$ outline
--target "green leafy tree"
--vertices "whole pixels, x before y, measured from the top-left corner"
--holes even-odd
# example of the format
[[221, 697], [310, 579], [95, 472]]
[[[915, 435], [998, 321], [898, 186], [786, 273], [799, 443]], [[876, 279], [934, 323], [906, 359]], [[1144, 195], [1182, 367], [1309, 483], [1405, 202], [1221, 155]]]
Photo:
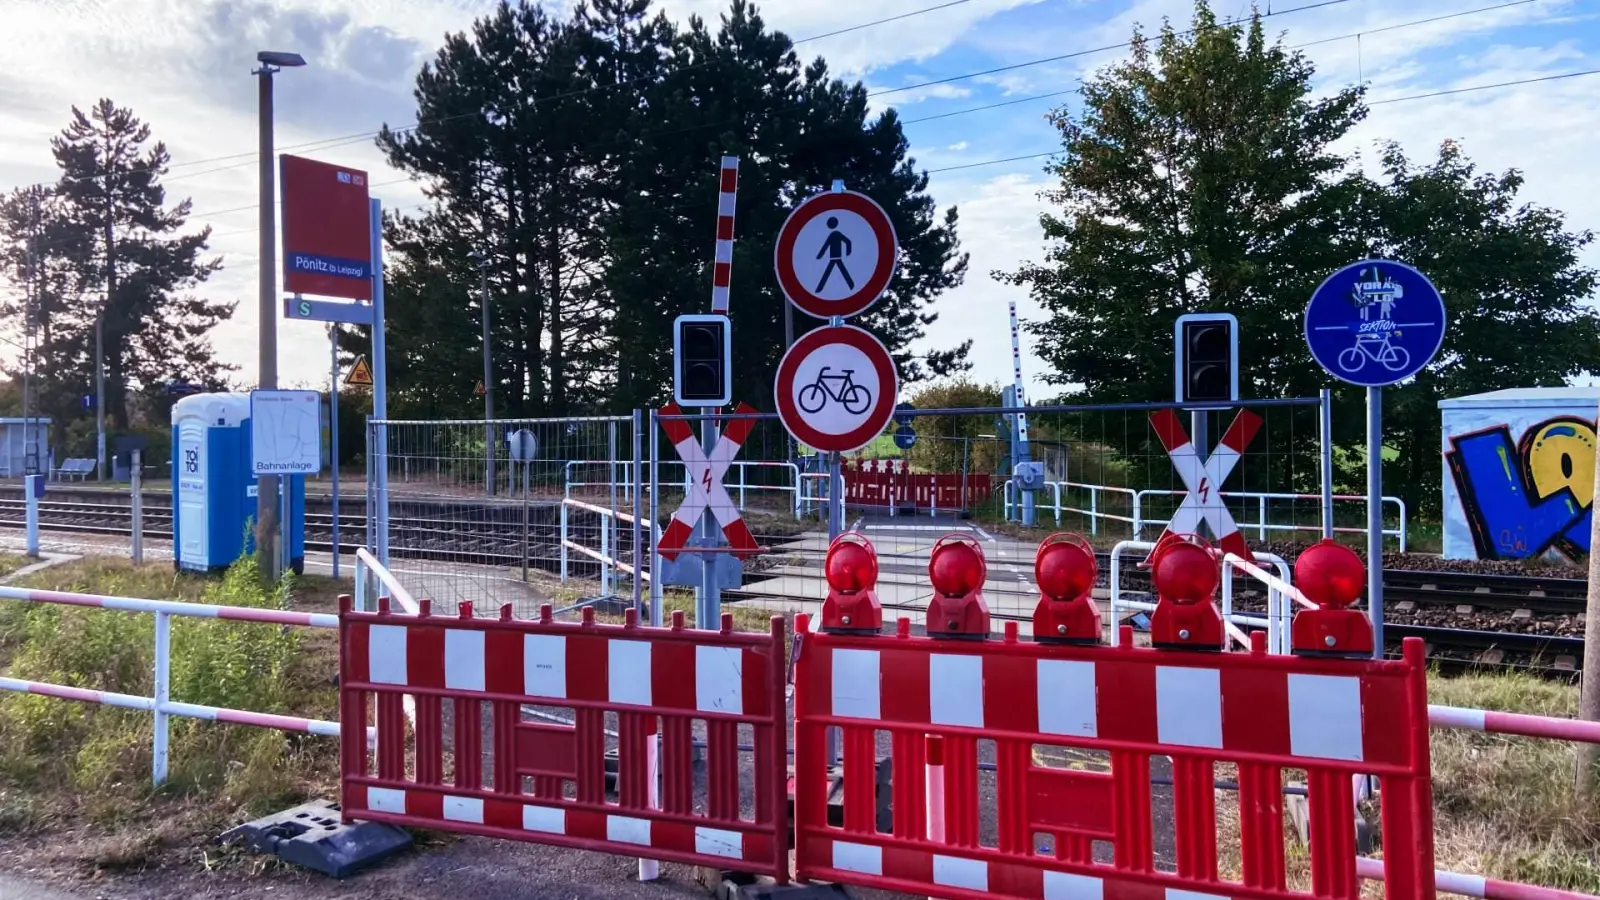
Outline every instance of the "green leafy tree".
[[[1386, 489], [1425, 509], [1438, 507], [1439, 398], [1509, 384], [1551, 384], [1596, 365], [1595, 315], [1578, 304], [1593, 289], [1593, 273], [1577, 265], [1576, 253], [1591, 236], [1565, 231], [1559, 213], [1516, 204], [1520, 175], [1480, 176], [1451, 144], [1433, 165], [1415, 169], [1393, 145], [1381, 147], [1381, 177], [1371, 181], [1330, 147], [1366, 116], [1360, 88], [1346, 88], [1320, 99], [1312, 95], [1313, 66], [1302, 55], [1267, 41], [1260, 15], [1242, 24], [1222, 25], [1202, 0], [1187, 32], [1166, 24], [1154, 40], [1135, 30], [1131, 58], [1084, 83], [1081, 114], [1058, 111], [1052, 119], [1063, 139], [1063, 157], [1050, 167], [1060, 183], [1046, 195], [1058, 208], [1041, 219], [1049, 245], [1044, 260], [999, 276], [1029, 289], [1046, 314], [1030, 324], [1053, 382], [1090, 401], [1146, 401], [1171, 397], [1173, 321], [1183, 312], [1231, 312], [1240, 322], [1240, 387], [1243, 397], [1309, 396], [1336, 385], [1335, 442], [1358, 448], [1364, 421], [1361, 390], [1337, 384], [1311, 360], [1303, 338], [1303, 309], [1314, 288], [1333, 270], [1369, 255], [1413, 263], [1441, 286], [1451, 319], [1443, 353], [1414, 383], [1385, 393], [1388, 444], [1402, 453], [1386, 470]], [[1247, 458], [1240, 477], [1276, 489], [1309, 490], [1316, 466], [1284, 466], [1282, 460], [1315, 452], [1315, 425], [1266, 436], [1272, 450]], [[1147, 429], [1131, 429], [1118, 450], [1144, 457], [1160, 453]], [[1360, 453], [1336, 455], [1359, 466]]]
[[1369, 243], [1372, 255], [1405, 261], [1426, 273], [1445, 299], [1449, 326], [1438, 358], [1411, 383], [1385, 393], [1385, 443], [1399, 452], [1385, 467], [1385, 476], [1412, 506], [1435, 511], [1439, 505], [1441, 422], [1437, 400], [1509, 387], [1559, 386], [1583, 372], [1600, 370], [1600, 316], [1584, 302], [1596, 288], [1596, 271], [1579, 264], [1579, 252], [1593, 240], [1591, 231], [1567, 231], [1562, 213], [1517, 199], [1524, 180], [1516, 169], [1497, 174], [1479, 172], [1454, 142], [1445, 142], [1432, 162], [1417, 167], [1392, 143], [1381, 147], [1382, 184], [1372, 189], [1371, 212], [1379, 226]]

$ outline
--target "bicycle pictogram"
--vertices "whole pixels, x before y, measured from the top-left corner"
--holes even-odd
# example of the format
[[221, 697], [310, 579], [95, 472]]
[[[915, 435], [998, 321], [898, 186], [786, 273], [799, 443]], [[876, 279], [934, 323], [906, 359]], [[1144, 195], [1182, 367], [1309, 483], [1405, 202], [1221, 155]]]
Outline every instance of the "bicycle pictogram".
[[847, 412], [857, 416], [865, 412], [872, 406], [873, 395], [867, 387], [854, 383], [853, 369], [843, 369], [841, 374], [828, 374], [833, 368], [829, 366], [822, 366], [814, 382], [804, 387], [798, 392], [797, 401], [801, 411], [813, 414], [819, 412], [831, 401], [841, 404]]
[[1355, 372], [1363, 368], [1369, 359], [1382, 365], [1391, 371], [1404, 371], [1410, 365], [1410, 353], [1402, 346], [1393, 345], [1391, 338], [1402, 334], [1398, 329], [1383, 329], [1376, 332], [1357, 333], [1355, 345], [1340, 352], [1337, 359], [1338, 364], [1344, 371]]

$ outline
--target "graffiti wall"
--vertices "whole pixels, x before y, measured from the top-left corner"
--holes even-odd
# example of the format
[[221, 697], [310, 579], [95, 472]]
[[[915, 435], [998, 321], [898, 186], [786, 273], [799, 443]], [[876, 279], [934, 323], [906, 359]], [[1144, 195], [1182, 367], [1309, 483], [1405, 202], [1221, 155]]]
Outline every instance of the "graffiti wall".
[[1444, 556], [1459, 559], [1515, 559], [1558, 556], [1576, 560], [1590, 551], [1590, 507], [1595, 483], [1596, 412], [1600, 388], [1552, 388], [1507, 390], [1440, 401], [1443, 424]]

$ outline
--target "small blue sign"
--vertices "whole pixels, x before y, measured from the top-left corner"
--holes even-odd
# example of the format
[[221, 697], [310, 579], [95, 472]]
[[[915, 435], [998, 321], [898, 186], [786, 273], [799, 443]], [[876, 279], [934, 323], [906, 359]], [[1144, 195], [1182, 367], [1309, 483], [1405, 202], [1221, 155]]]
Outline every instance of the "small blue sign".
[[897, 403], [895, 414], [895, 421], [900, 425], [910, 427], [913, 418], [910, 414], [916, 409], [914, 405], [908, 402]]
[[91, 410], [95, 408], [96, 399], [96, 395], [92, 394], [87, 394], [82, 396], [82, 407], [86, 410]]
[[901, 425], [894, 433], [893, 438], [895, 445], [902, 450], [908, 450], [912, 448], [916, 441], [916, 431], [909, 425]]
[[1442, 345], [1447, 320], [1443, 301], [1437, 289], [1421, 272], [1401, 262], [1368, 259], [1346, 266], [1333, 274], [1316, 289], [1306, 309], [1305, 336], [1313, 358], [1332, 376], [1348, 383], [1370, 387], [1393, 384], [1413, 376], [1432, 361]]

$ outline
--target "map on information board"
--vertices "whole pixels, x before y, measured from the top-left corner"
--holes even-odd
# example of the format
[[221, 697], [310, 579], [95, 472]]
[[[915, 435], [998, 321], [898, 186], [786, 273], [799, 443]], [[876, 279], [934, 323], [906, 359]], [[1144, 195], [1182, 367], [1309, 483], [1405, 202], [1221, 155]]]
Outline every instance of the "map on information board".
[[257, 390], [251, 392], [252, 470], [255, 475], [320, 474], [322, 462], [321, 444], [320, 395], [314, 391], [278, 390]]

